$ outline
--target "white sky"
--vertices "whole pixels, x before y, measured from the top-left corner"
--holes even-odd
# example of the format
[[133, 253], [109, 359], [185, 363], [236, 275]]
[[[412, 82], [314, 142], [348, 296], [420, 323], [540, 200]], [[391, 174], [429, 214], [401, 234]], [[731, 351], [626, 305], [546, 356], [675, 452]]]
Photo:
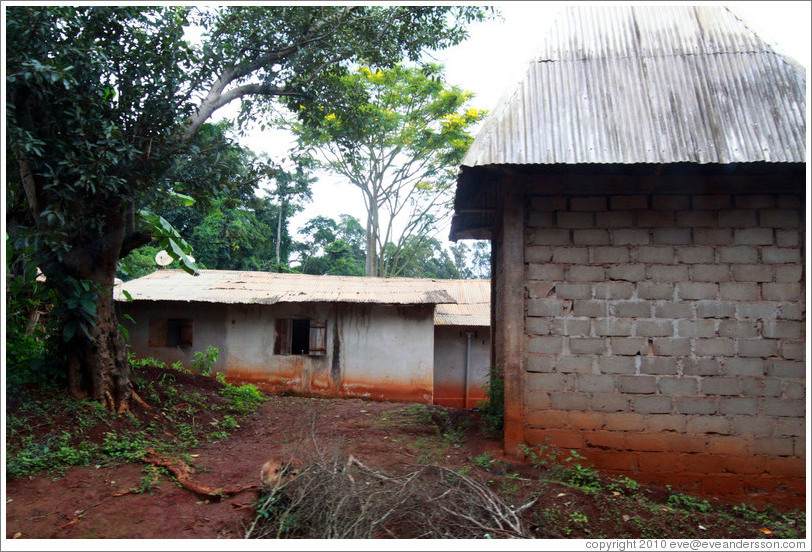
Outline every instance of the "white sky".
[[[522, 78], [527, 67], [543, 37], [558, 12], [574, 2], [511, 1], [492, 3], [502, 11], [505, 20], [474, 24], [470, 29], [470, 37], [465, 43], [435, 55], [439, 61], [445, 65], [447, 82], [474, 92], [473, 107], [492, 109], [509, 87]], [[775, 49], [792, 57], [809, 71], [812, 42], [810, 36], [810, 23], [812, 19], [812, 4], [808, 1], [763, 2], [747, 1], [724, 4]], [[326, 176], [313, 186], [313, 200], [304, 211], [291, 220], [291, 232], [295, 230], [315, 215], [323, 215], [336, 218], [343, 213], [351, 214], [365, 223], [365, 214], [360, 193], [357, 189], [330, 176]], [[249, 144], [253, 149], [281, 150], [272, 147], [280, 135], [269, 132], [252, 138]], [[669, 4], [697, 5], [714, 3], [696, 2], [669, 2]], [[443, 229], [438, 237], [442, 242], [447, 239], [449, 229]], [[623, 6], [636, 3], [623, 1]], [[640, 4], [655, 4], [651, 1]]]

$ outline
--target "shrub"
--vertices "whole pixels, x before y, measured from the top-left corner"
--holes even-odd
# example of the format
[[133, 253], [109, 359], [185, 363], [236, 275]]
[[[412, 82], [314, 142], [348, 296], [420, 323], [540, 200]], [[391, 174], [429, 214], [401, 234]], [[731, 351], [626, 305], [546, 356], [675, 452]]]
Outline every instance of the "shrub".
[[208, 376], [211, 374], [214, 364], [217, 360], [219, 351], [216, 347], [209, 345], [204, 353], [199, 351], [194, 353], [192, 364], [193, 368], [201, 375]]
[[[6, 283], [6, 358], [7, 394], [27, 385], [34, 385], [38, 387], [49, 387], [66, 385], [66, 374], [58, 358], [58, 321], [50, 313], [52, 309], [54, 294], [44, 283], [37, 281], [35, 269], [28, 268], [20, 275], [8, 275]], [[9, 245], [9, 255], [13, 253]]]
[[237, 386], [231, 384], [227, 384], [221, 391], [220, 389], [220, 394], [229, 401], [228, 409], [233, 412], [242, 413], [249, 413], [255, 410], [265, 398], [263, 394], [252, 384]]
[[491, 436], [498, 437], [502, 435], [504, 424], [504, 376], [501, 368], [497, 366], [492, 366], [489, 372], [489, 381], [485, 389], [485, 398], [476, 405], [479, 409], [485, 433]]

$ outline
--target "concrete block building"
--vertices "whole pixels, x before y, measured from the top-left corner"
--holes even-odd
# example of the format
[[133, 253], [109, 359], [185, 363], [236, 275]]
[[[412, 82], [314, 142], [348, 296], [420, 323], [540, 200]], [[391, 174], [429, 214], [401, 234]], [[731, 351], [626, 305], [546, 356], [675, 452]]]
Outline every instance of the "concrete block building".
[[505, 449], [516, 454], [521, 444], [547, 444], [578, 451], [601, 469], [724, 499], [802, 505], [805, 497], [806, 431], [806, 256], [805, 71], [792, 60], [775, 52], [727, 9], [715, 7], [569, 7], [554, 24], [525, 77], [490, 114], [463, 161], [457, 185], [451, 239], [491, 239], [493, 362], [505, 370]]

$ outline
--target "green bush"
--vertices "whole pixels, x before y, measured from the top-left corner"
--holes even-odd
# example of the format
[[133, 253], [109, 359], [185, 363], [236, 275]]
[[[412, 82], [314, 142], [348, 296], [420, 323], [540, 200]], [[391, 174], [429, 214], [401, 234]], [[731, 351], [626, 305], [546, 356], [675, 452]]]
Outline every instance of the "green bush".
[[503, 432], [504, 424], [504, 376], [501, 368], [497, 366], [492, 366], [489, 372], [489, 381], [485, 389], [485, 398], [477, 404], [486, 434], [496, 437], [501, 437]]
[[120, 435], [114, 431], [106, 432], [103, 445], [101, 447], [101, 452], [108, 457], [116, 459], [136, 460], [142, 457], [145, 452], [152, 444], [141, 433], [131, 433], [124, 435]]
[[50, 313], [54, 298], [53, 292], [42, 282], [36, 281], [36, 271], [29, 268], [22, 275], [8, 275], [6, 282], [6, 361], [7, 393], [26, 385], [33, 385], [37, 387], [49, 387], [66, 385], [66, 374], [58, 358], [59, 335], [58, 322]]
[[71, 435], [68, 431], [56, 434], [51, 434], [36, 439], [30, 436], [22, 437], [22, 447], [12, 453], [8, 448], [6, 452], [7, 476], [10, 478], [33, 474], [39, 471], [49, 470], [58, 472], [69, 466], [84, 465], [88, 464], [93, 456], [92, 448], [82, 444], [77, 447], [70, 444]]
[[228, 409], [233, 412], [246, 414], [254, 411], [265, 398], [263, 394], [252, 384], [237, 386], [230, 384], [226, 384], [226, 387], [220, 390], [220, 394], [229, 401]]
[[204, 353], [199, 351], [194, 353], [192, 364], [193, 368], [201, 375], [208, 376], [211, 374], [214, 364], [217, 360], [219, 352], [218, 348], [209, 345]]

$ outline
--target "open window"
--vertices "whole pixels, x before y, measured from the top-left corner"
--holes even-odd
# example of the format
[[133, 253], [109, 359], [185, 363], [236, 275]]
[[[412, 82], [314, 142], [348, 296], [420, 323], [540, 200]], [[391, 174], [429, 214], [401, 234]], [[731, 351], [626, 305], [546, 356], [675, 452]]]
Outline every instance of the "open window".
[[326, 320], [294, 319], [277, 319], [275, 324], [276, 336], [274, 350], [274, 355], [299, 355], [322, 356], [326, 355]]
[[168, 318], [150, 318], [149, 325], [149, 347], [179, 347], [186, 348], [193, 346], [193, 340], [194, 328], [192, 319]]

